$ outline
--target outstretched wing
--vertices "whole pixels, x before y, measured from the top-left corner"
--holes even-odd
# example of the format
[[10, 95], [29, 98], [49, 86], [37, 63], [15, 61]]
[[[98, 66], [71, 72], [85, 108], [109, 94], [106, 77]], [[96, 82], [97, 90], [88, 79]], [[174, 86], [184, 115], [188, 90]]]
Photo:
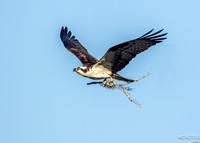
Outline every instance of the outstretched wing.
[[88, 52], [75, 37], [74, 35], [73, 37], [71, 31], [68, 31], [67, 27], [62, 27], [60, 34], [60, 37], [66, 49], [73, 53], [81, 62], [83, 65], [84, 66], [89, 66], [94, 64], [98, 62], [98, 60], [88, 53]]
[[99, 61], [95, 66], [103, 66], [103, 67], [108, 69], [114, 73], [118, 72], [119, 71], [125, 67], [136, 55], [146, 50], [157, 43], [163, 42], [161, 41], [167, 38], [165, 37], [164, 37], [167, 33], [162, 34], [158, 35], [159, 33], [163, 31], [163, 29], [159, 31], [152, 34], [153, 28], [152, 30], [142, 36], [137, 39], [122, 43], [113, 47], [111, 47]]

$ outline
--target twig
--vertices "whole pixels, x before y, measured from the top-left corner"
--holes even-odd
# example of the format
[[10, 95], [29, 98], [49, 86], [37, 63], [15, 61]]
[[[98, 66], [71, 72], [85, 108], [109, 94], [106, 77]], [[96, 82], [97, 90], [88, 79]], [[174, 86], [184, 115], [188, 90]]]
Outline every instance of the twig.
[[118, 84], [117, 84], [123, 91], [125, 93], [129, 100], [135, 104], [140, 108], [141, 108], [141, 106], [138, 102], [137, 104], [137, 101], [133, 100], [131, 97], [126, 91], [122, 85]]
[[138, 79], [135, 79], [134, 82], [137, 82], [142, 79], [150, 75], [151, 73], [151, 71], [147, 73], [148, 74]]
[[91, 83], [87, 83], [87, 85], [96, 84], [102, 84], [104, 82], [89, 82]]
[[[104, 81], [102, 82], [93, 82], [87, 83], [87, 85], [96, 84], [100, 84], [104, 87], [106, 87], [110, 89], [114, 89], [115, 88], [120, 87], [131, 102], [135, 104], [139, 107], [141, 108], [141, 106], [138, 102], [137, 104], [137, 101], [133, 100], [126, 90], [128, 90], [128, 91], [132, 89], [126, 85], [130, 84], [128, 82], [124, 84], [117, 84], [116, 82], [110, 81]], [[140, 78], [133, 80], [136, 82], [137, 82], [142, 79], [146, 77], [151, 74], [151, 70], [148, 74]], [[127, 87], [124, 87], [125, 86]]]
[[[128, 87], [129, 88], [125, 87], [123, 86], [125, 86], [129, 83], [121, 84], [116, 84], [112, 86], [108, 85], [111, 84], [111, 82], [107, 82], [110, 83], [107, 85], [106, 83], [104, 87], [106, 87], [110, 89], [113, 88], [113, 89], [119, 87], [121, 88], [130, 101], [137, 105], [137, 106], [141, 108], [140, 104], [139, 104], [134, 100], [132, 99], [130, 95], [126, 92], [126, 90], [130, 90], [132, 88]], [[101, 86], [103, 82], [89, 82], [91, 83], [87, 83], [87, 85], [96, 84], [101, 84]]]

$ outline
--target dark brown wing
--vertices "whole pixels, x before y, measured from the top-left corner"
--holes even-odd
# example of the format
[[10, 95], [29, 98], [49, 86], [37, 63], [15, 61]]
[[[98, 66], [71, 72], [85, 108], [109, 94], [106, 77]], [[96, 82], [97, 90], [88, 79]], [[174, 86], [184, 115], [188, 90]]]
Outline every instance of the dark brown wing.
[[152, 30], [142, 36], [137, 39], [126, 42], [120, 44], [110, 48], [106, 53], [99, 61], [96, 65], [97, 66], [102, 66], [108, 69], [114, 73], [118, 72], [119, 71], [125, 67], [136, 55], [146, 50], [157, 43], [163, 42], [161, 41], [167, 38], [165, 37], [164, 37], [167, 33], [162, 34], [158, 35], [157, 34], [163, 31], [163, 29], [159, 31], [152, 34], [153, 28]]
[[68, 50], [74, 54], [81, 62], [83, 65], [84, 66], [89, 66], [94, 64], [98, 62], [99, 61], [88, 53], [88, 52], [75, 37], [74, 35], [73, 37], [71, 31], [68, 31], [67, 27], [62, 27], [60, 34], [60, 37], [63, 43], [67, 50]]

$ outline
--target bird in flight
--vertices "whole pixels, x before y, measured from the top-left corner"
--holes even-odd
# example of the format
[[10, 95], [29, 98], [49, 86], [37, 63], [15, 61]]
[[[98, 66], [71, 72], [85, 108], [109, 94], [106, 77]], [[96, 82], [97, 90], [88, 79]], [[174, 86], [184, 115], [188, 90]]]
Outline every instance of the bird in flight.
[[115, 79], [129, 83], [137, 80], [128, 79], [116, 73], [123, 69], [132, 59], [136, 57], [136, 55], [146, 50], [150, 47], [154, 45], [163, 41], [167, 37], [163, 37], [168, 33], [160, 34], [163, 30], [163, 29], [154, 33], [153, 32], [154, 28], [142, 36], [136, 39], [125, 42], [112, 47], [108, 49], [108, 50], [103, 57], [99, 60], [96, 59], [96, 58], [89, 54], [89, 53], [79, 41], [72, 34], [70, 30], [69, 32], [67, 27], [62, 27], [60, 34], [61, 41], [62, 41], [66, 49], [73, 53], [81, 62], [83, 66], [76, 67], [73, 71], [75, 71], [79, 74], [85, 77], [97, 80], [98, 79], [104, 79], [104, 83], [103, 81], [102, 84], [106, 84], [107, 80], [105, 79], [110, 78], [109, 84], [110, 83], [117, 83], [112, 80]]

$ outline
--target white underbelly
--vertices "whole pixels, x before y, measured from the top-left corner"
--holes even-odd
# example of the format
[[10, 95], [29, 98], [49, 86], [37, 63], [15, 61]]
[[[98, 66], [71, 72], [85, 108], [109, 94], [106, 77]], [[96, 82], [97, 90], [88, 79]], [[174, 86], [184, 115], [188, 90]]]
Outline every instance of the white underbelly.
[[87, 74], [87, 77], [94, 79], [101, 79], [107, 78], [111, 77], [107, 74], [103, 73], [99, 73], [97, 74]]
[[78, 73], [81, 74], [83, 76], [94, 79], [102, 79], [109, 78], [111, 73], [110, 71], [106, 69], [97, 68], [93, 68], [88, 71], [89, 72], [83, 73]]

